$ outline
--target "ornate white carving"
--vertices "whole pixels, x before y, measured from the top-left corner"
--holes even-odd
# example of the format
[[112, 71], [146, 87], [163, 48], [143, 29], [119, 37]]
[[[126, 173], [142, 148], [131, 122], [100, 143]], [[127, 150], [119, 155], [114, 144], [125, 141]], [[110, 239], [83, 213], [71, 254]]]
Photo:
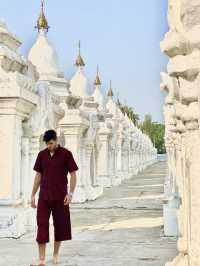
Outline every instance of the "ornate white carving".
[[59, 120], [65, 115], [64, 110], [60, 107], [59, 106], [60, 100], [59, 96], [53, 95], [49, 88], [48, 84], [45, 82], [38, 82], [35, 88], [35, 92], [38, 93], [40, 101], [35, 109], [32, 113], [28, 121], [26, 126], [30, 128], [34, 136], [39, 136], [44, 133], [45, 130], [54, 128], [55, 129], [57, 125]]

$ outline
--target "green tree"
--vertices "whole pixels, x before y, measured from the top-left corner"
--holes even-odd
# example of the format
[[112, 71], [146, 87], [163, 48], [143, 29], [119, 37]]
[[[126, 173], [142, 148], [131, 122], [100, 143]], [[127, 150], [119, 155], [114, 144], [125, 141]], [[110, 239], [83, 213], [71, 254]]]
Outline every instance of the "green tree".
[[117, 102], [121, 110], [125, 115], [125, 112], [130, 119], [135, 125], [138, 125], [139, 119], [139, 115], [135, 112], [133, 108], [126, 105], [122, 105], [118, 99], [118, 102]]
[[157, 148], [158, 152], [162, 154], [166, 152], [164, 140], [165, 129], [165, 125], [157, 122], [153, 122], [150, 114], [146, 114], [148, 115], [145, 115], [144, 121], [139, 124], [139, 128], [143, 131], [142, 132], [148, 135], [156, 148]]

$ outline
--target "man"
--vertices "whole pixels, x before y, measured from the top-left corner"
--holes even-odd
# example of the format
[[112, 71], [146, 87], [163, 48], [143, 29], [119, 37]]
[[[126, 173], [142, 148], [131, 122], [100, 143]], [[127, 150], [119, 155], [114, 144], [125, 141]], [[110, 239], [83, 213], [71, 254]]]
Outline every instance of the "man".
[[[56, 132], [53, 130], [47, 130], [43, 137], [43, 141], [45, 141], [47, 147], [38, 153], [33, 169], [37, 172], [36, 173], [31, 196], [31, 208], [37, 208], [37, 213], [36, 217], [37, 221], [37, 235], [36, 240], [38, 244], [39, 254], [39, 260], [35, 264], [31, 264], [31, 266], [45, 266], [45, 253], [46, 243], [49, 242], [49, 222], [50, 214], [52, 213], [54, 229], [54, 242], [53, 263], [56, 264], [60, 261], [58, 259], [61, 241], [72, 239], [71, 230], [71, 226], [69, 205], [72, 199], [76, 184], [76, 171], [79, 169], [74, 159], [71, 151], [61, 146], [58, 142]], [[37, 207], [35, 201], [35, 196], [39, 186], [40, 188]], [[68, 181], [67, 177], [68, 171], [70, 174], [70, 189], [68, 193]]]

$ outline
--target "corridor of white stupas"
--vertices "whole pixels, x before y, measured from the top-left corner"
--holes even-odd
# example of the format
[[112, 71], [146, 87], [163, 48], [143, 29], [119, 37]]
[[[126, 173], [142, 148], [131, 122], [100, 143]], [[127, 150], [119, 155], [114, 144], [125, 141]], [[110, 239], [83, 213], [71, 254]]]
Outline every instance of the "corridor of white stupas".
[[[97, 199], [102, 195], [105, 187], [119, 186], [126, 179], [130, 179], [133, 175], [138, 173], [157, 160], [157, 151], [150, 138], [137, 127], [127, 114], [122, 111], [116, 98], [111, 83], [106, 96], [102, 93], [100, 76], [98, 69], [93, 84], [89, 83], [79, 41], [77, 57], [75, 61], [75, 72], [69, 81], [60, 70], [56, 50], [48, 39], [49, 24], [44, 11], [43, 0], [40, 12], [36, 25], [38, 32], [35, 42], [29, 50], [27, 58], [21, 55], [18, 48], [22, 45], [16, 35], [10, 31], [5, 22], [0, 21], [0, 101], [0, 149], [7, 153], [0, 153], [0, 171], [1, 175], [0, 198], [0, 237], [11, 237], [18, 238], [33, 229], [35, 218], [33, 211], [30, 207], [30, 198], [34, 177], [33, 164], [39, 151], [44, 148], [45, 144], [42, 140], [44, 132], [49, 129], [55, 129], [61, 145], [71, 150], [79, 167], [77, 174], [77, 184], [73, 200], [74, 204]], [[93, 92], [89, 94], [89, 87], [93, 86]]]
[[[36, 227], [34, 210], [30, 208], [30, 196], [34, 178], [33, 164], [38, 153], [44, 146], [42, 139], [44, 132], [48, 129], [56, 129], [60, 144], [72, 151], [79, 167], [76, 189], [71, 207], [74, 239], [64, 244], [61, 266], [111, 266], [200, 266], [200, 229], [199, 225], [200, 209], [200, 184], [199, 180], [200, 166], [199, 160], [200, 156], [200, 39], [200, 2], [196, 0], [168, 0], [168, 31], [161, 42], [161, 50], [170, 58], [165, 71], [161, 73], [161, 90], [166, 92], [163, 108], [165, 123], [165, 133], [164, 137], [167, 159], [161, 159], [149, 136], [143, 133], [140, 129], [120, 107], [120, 100], [116, 96], [111, 81], [105, 96], [102, 90], [101, 70], [97, 68], [96, 77], [92, 78], [87, 76], [87, 60], [82, 53], [80, 42], [75, 60], [72, 78], [65, 78], [65, 73], [61, 72], [55, 46], [48, 39], [49, 23], [44, 11], [43, 0], [36, 26], [38, 32], [36, 40], [29, 49], [27, 58], [19, 53], [21, 42], [10, 27], [0, 20], [0, 151], [0, 190], [0, 257], [4, 259], [0, 266], [27, 266], [30, 262], [30, 257], [35, 257], [36, 253], [34, 239]], [[93, 83], [88, 81], [94, 79]]]

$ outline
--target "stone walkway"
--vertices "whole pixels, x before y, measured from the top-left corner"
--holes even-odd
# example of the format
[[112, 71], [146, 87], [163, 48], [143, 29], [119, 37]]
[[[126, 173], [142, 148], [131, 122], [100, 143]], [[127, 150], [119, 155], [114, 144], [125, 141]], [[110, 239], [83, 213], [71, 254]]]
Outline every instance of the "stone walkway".
[[[159, 162], [147, 168], [141, 173], [130, 180], [126, 180], [120, 186], [111, 188], [106, 188], [104, 195], [100, 198], [94, 201], [81, 204], [71, 204], [71, 215], [73, 231], [73, 241], [64, 241], [61, 250], [61, 261], [60, 266], [159, 266], [164, 266], [165, 262], [170, 261], [176, 254], [176, 239], [163, 236], [162, 202], [164, 176], [166, 173], [166, 164], [163, 162]], [[11, 239], [0, 239], [0, 266], [29, 266], [30, 264], [37, 255], [37, 251], [35, 241], [35, 232], [26, 235], [17, 240]], [[47, 246], [47, 265], [51, 265], [51, 255], [53, 246], [51, 241]], [[53, 240], [53, 232], [51, 227], [51, 240]]]

